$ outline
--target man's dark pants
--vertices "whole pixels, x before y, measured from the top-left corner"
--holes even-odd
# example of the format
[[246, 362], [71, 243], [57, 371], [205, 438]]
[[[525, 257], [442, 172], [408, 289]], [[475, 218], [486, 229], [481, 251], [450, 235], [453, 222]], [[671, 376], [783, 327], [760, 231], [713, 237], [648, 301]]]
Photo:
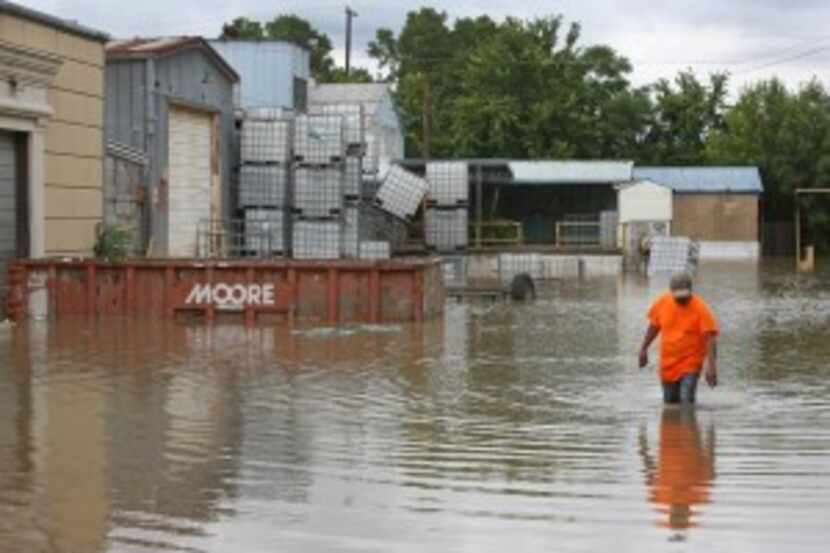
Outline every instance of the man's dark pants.
[[663, 387], [664, 403], [669, 404], [694, 404], [696, 400], [696, 393], [700, 376], [700, 373], [692, 373], [684, 375], [680, 380], [674, 382], [663, 382]]

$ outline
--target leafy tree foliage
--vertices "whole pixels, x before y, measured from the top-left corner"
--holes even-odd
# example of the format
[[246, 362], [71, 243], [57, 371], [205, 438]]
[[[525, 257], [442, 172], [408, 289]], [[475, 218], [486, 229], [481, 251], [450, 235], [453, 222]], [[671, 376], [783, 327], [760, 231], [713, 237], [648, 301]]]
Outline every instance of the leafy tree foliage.
[[[786, 220], [792, 218], [794, 209], [794, 193], [797, 188], [830, 187], [830, 96], [822, 84], [815, 80], [792, 92], [777, 78], [753, 84], [743, 91], [735, 105], [725, 113], [723, 128], [710, 136], [706, 146], [706, 157], [709, 162], [718, 164], [757, 165], [761, 171], [765, 187], [765, 202], [767, 220]], [[821, 245], [826, 245], [830, 236], [830, 216], [826, 198], [808, 196], [802, 200], [809, 223], [823, 238], [815, 240]]]
[[725, 104], [728, 92], [727, 85], [729, 77], [725, 74], [714, 74], [710, 76], [708, 86], [698, 80], [692, 71], [685, 71], [678, 74], [673, 84], [663, 78], [653, 86], [655, 101], [654, 117], [646, 141], [646, 159], [652, 162], [667, 165], [699, 165], [705, 162], [705, 146], [707, 138], [712, 132], [722, 129]]
[[651, 100], [646, 90], [631, 89], [626, 75], [632, 71], [630, 63], [606, 46], [579, 47], [580, 27], [573, 24], [564, 29], [561, 17], [524, 21], [512, 17], [498, 24], [487, 16], [458, 19], [451, 28], [446, 14], [429, 8], [409, 13], [406, 24], [397, 38], [390, 29], [380, 29], [368, 51], [387, 72], [386, 78], [396, 83], [402, 110], [409, 115], [407, 134], [410, 153], [445, 157], [464, 156], [543, 157], [633, 157], [639, 154], [651, 110]]
[[327, 82], [344, 84], [351, 83], [365, 84], [374, 82], [373, 78], [370, 72], [364, 68], [356, 67], [350, 68], [350, 71], [347, 75], [345, 68], [339, 67], [335, 67], [330, 73]]

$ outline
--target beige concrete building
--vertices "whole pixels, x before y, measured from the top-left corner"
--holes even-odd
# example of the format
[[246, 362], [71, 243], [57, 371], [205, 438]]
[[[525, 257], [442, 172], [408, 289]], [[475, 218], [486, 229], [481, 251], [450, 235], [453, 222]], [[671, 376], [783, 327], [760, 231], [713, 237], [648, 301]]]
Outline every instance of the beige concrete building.
[[19, 257], [40, 257], [46, 255], [87, 256], [93, 251], [95, 226], [102, 218], [103, 126], [104, 102], [105, 34], [8, 2], [1, 2], [0, 11], [0, 301], [4, 293], [3, 289], [9, 260]]

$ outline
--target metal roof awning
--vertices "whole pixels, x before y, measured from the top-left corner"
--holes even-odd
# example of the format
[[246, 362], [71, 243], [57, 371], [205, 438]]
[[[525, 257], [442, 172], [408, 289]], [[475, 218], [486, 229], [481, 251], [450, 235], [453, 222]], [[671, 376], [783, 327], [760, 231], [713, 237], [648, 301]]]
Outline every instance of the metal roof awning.
[[604, 185], [628, 182], [632, 180], [634, 163], [630, 161], [572, 161], [509, 161], [507, 164], [513, 176], [513, 183], [519, 185], [571, 185], [575, 184], [596, 185]]

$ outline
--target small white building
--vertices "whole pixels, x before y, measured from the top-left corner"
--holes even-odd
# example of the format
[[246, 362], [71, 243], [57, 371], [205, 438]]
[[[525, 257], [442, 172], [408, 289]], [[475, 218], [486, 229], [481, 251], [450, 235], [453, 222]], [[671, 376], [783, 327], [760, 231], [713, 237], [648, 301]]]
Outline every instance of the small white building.
[[309, 95], [309, 106], [338, 105], [363, 107], [365, 122], [365, 138], [367, 149], [364, 165], [364, 173], [384, 175], [394, 160], [404, 159], [404, 139], [403, 126], [389, 86], [383, 83], [374, 84], [318, 84], [310, 86]]
[[673, 191], [667, 187], [648, 180], [640, 180], [626, 185], [620, 186], [618, 190], [618, 203], [619, 221], [618, 244], [624, 252], [627, 266], [634, 268], [640, 267], [643, 242], [648, 238], [654, 236], [668, 236], [671, 232], [674, 204]]
[[671, 189], [647, 180], [620, 187], [618, 201], [618, 210], [621, 225], [634, 222], [650, 222], [654, 221], [665, 222], [671, 222], [673, 213], [673, 193]]

